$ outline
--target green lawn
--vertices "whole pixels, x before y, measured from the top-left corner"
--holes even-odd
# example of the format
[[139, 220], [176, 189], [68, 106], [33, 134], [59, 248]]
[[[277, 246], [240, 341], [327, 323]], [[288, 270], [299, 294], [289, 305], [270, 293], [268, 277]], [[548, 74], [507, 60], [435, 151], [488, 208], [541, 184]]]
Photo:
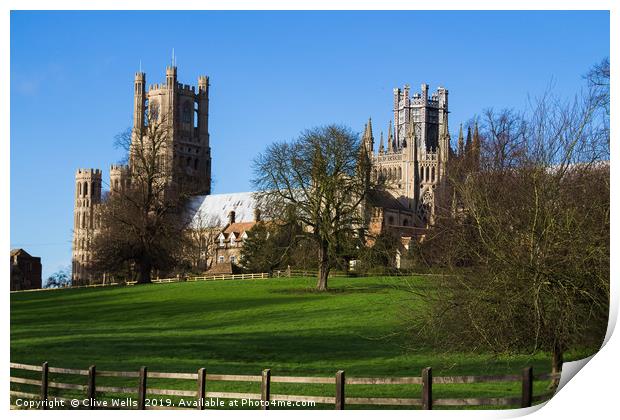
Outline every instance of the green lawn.
[[[306, 278], [199, 282], [17, 293], [11, 294], [11, 362], [38, 364], [48, 360], [50, 366], [82, 368], [95, 364], [99, 370], [136, 370], [145, 364], [151, 371], [192, 372], [203, 366], [209, 373], [257, 375], [265, 368], [271, 368], [273, 375], [331, 376], [338, 370], [345, 370], [348, 377], [364, 377], [419, 376], [422, 368], [432, 365], [435, 376], [503, 374], [518, 374], [523, 366], [533, 365], [535, 373], [548, 372], [548, 355], [496, 358], [489, 354], [452, 353], [449, 349], [431, 349], [415, 352], [407, 351], [408, 337], [398, 333], [403, 328], [403, 307], [424, 304], [403, 287], [405, 278], [369, 278], [330, 279], [331, 292], [318, 294], [312, 290], [315, 280]], [[519, 396], [520, 382], [465, 385], [436, 385], [433, 398]], [[419, 387], [390, 385], [376, 386], [348, 386], [347, 394], [353, 396], [387, 396], [419, 398]], [[272, 393], [293, 393], [299, 395], [333, 395], [333, 386], [314, 385], [272, 384]], [[208, 389], [258, 393], [257, 384], [222, 382], [210, 384]], [[158, 380], [157, 386], [184, 389], [195, 389], [191, 381]], [[421, 289], [432, 287], [432, 279], [406, 279]], [[536, 393], [544, 392], [545, 384], [536, 382]], [[104, 378], [114, 384], [131, 384], [131, 380], [120, 381]], [[64, 381], [74, 381], [86, 379], [61, 376]]]

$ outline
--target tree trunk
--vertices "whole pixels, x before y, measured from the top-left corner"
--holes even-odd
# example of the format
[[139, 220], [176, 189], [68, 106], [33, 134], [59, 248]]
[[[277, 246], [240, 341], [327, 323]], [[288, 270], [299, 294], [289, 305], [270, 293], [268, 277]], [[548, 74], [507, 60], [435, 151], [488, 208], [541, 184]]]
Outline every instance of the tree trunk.
[[[552, 350], [552, 366], [551, 375], [560, 374], [562, 370], [563, 360], [563, 350], [561, 345], [555, 344]], [[559, 384], [560, 379], [558, 375], [557, 377], [553, 376], [549, 388], [554, 390]]]
[[152, 264], [150, 258], [144, 258], [140, 260], [139, 269], [139, 276], [137, 282], [139, 284], [146, 284], [151, 283], [151, 276]]
[[328, 252], [328, 245], [326, 241], [321, 241], [319, 245], [318, 255], [319, 265], [317, 286], [317, 290], [322, 291], [326, 291], [328, 286], [329, 263]]

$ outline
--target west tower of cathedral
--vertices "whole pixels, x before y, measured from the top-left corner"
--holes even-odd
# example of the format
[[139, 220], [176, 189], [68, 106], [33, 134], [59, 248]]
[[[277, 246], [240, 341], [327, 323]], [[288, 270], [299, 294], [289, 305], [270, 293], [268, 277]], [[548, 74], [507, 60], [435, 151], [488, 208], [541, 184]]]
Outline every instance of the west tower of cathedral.
[[[171, 65], [166, 68], [165, 83], [147, 85], [145, 72], [136, 72], [134, 81], [133, 123], [128, 165], [111, 165], [109, 189], [111, 193], [118, 192], [130, 187], [132, 172], [135, 168], [134, 151], [139, 141], [147, 134], [149, 124], [160, 124], [165, 127], [165, 145], [162, 149], [161, 161], [166, 167], [166, 172], [170, 174], [170, 187], [176, 186], [193, 195], [209, 195], [211, 191], [211, 154], [208, 119], [209, 115], [209, 80], [207, 76], [199, 76], [197, 87], [179, 83], [177, 79], [177, 66]], [[78, 169], [75, 179], [74, 222], [72, 249], [72, 285], [81, 285], [102, 280], [94, 278], [90, 267], [93, 259], [91, 244], [98, 228], [98, 218], [97, 211], [102, 199], [102, 175], [100, 169]]]
[[[132, 149], [136, 143], [136, 138], [144, 134], [149, 123], [161, 124], [165, 126], [167, 141], [163, 161], [167, 168], [166, 172], [171, 174], [173, 183], [181, 185], [193, 194], [211, 194], [211, 156], [208, 119], [209, 111], [209, 80], [207, 76], [199, 76], [197, 87], [179, 83], [177, 79], [177, 66], [167, 66], [166, 71], [166, 83], [150, 85], [146, 91], [146, 74], [141, 72], [136, 73], [134, 81], [134, 112], [132, 136]], [[132, 153], [130, 149], [130, 167]]]

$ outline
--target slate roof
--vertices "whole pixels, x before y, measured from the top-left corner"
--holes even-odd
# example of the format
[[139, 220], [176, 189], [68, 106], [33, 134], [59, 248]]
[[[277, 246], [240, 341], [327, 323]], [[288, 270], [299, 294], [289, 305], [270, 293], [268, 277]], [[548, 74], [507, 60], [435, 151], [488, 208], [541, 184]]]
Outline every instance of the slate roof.
[[206, 224], [210, 225], [225, 226], [228, 224], [228, 216], [231, 210], [235, 212], [235, 223], [246, 223], [254, 221], [254, 211], [256, 207], [256, 201], [253, 196], [254, 192], [242, 192], [238, 193], [217, 194], [193, 197], [190, 203], [191, 213], [191, 225], [194, 227], [204, 226]]
[[411, 212], [411, 209], [409, 209], [405, 206], [395, 197], [387, 191], [371, 191], [369, 194], [369, 201], [372, 205], [376, 207], [380, 207], [386, 209], [391, 209]]

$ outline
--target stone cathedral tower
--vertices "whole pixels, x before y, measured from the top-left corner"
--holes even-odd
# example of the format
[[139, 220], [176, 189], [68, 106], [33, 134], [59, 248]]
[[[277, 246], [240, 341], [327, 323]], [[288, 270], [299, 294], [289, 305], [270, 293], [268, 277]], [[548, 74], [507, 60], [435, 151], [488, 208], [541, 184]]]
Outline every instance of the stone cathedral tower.
[[[162, 162], [167, 165], [166, 170], [171, 175], [169, 180], [171, 188], [180, 187], [183, 191], [192, 195], [209, 195], [211, 191], [211, 156], [208, 117], [209, 113], [209, 80], [207, 76], [199, 76], [197, 87], [179, 83], [177, 79], [177, 66], [171, 65], [166, 68], [165, 83], [150, 85], [147, 89], [145, 72], [136, 72], [133, 88], [134, 93], [132, 142], [129, 155], [129, 165], [111, 165], [109, 189], [111, 194], [120, 193], [131, 186], [132, 171], [137, 170], [132, 163], [132, 152], [138, 139], [146, 133], [149, 122], [158, 121], [167, 126], [165, 131], [166, 145]], [[102, 281], [92, 273], [91, 264], [93, 258], [91, 245], [98, 228], [98, 208], [102, 200], [102, 175], [100, 169], [78, 169], [75, 180], [74, 223], [72, 250], [72, 285], [83, 285]]]
[[101, 202], [101, 184], [102, 178], [100, 169], [78, 169], [75, 176], [74, 221], [73, 239], [72, 246], [73, 250], [72, 255], [72, 275], [73, 285], [78, 285], [89, 284], [92, 279], [90, 268], [93, 258], [92, 250], [91, 248], [93, 237], [98, 227], [98, 208]]
[[[420, 92], [411, 95], [409, 86], [405, 85], [403, 89], [398, 88], [393, 90], [393, 106], [394, 124], [389, 124], [386, 147], [382, 132], [378, 151], [372, 154], [373, 174], [386, 180], [391, 193], [400, 204], [400, 208], [383, 224], [395, 226], [423, 226], [432, 222], [436, 197], [440, 195], [445, 179], [445, 170], [452, 152], [450, 148], [450, 137], [448, 127], [448, 91], [440, 86], [434, 93], [429, 94], [428, 85], [422, 83]], [[369, 122], [366, 126], [363, 137], [365, 143], [372, 147], [373, 143], [372, 126]], [[385, 208], [383, 214], [389, 214]]]
[[208, 119], [209, 109], [209, 80], [207, 76], [199, 76], [197, 87], [178, 83], [177, 78], [177, 66], [167, 66], [165, 83], [150, 85], [146, 91], [146, 74], [141, 72], [136, 73], [134, 81], [134, 112], [133, 141], [144, 132], [150, 117], [167, 125], [168, 144], [164, 161], [173, 177], [172, 181], [196, 195], [208, 195], [211, 191], [211, 156]]

